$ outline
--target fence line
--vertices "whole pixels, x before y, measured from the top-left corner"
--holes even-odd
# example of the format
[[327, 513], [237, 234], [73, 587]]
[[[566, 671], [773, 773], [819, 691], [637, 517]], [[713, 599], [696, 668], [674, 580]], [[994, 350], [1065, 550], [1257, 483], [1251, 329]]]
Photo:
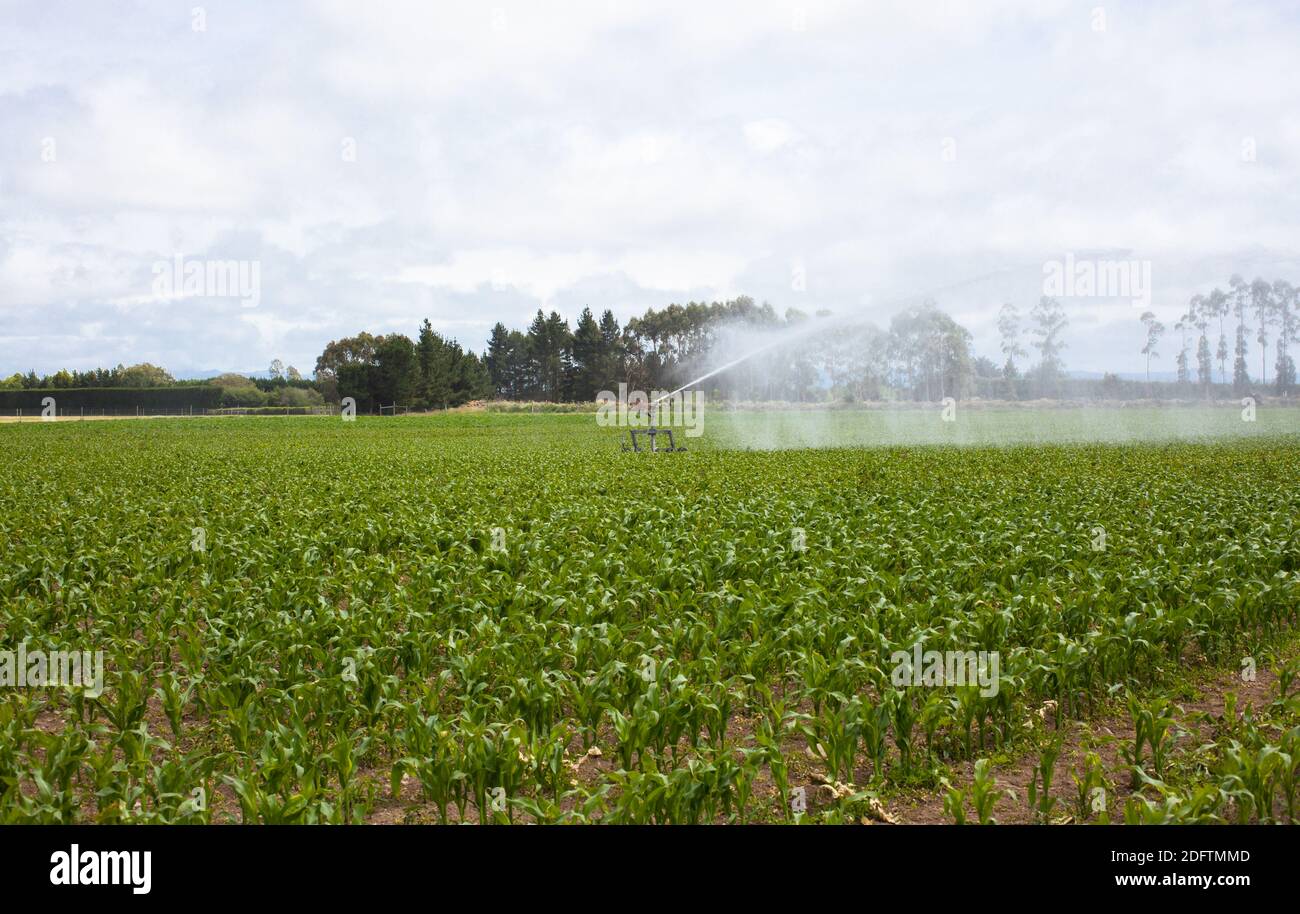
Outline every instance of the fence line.
[[[232, 407], [226, 408], [184, 407], [158, 408], [150, 407], [94, 408], [74, 407], [61, 409], [55, 408], [48, 418], [73, 419], [120, 417], [153, 418], [221, 416], [244, 416], [337, 415], [339, 411], [338, 407], [331, 405], [306, 407]], [[47, 418], [42, 409], [0, 409], [0, 418], [12, 417], [20, 420], [41, 421]]]

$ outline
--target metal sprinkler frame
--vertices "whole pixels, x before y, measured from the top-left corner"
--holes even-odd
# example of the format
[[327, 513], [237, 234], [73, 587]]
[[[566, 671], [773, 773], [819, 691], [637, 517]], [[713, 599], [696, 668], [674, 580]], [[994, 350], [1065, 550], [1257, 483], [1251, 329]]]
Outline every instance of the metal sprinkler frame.
[[[687, 452], [687, 447], [675, 445], [672, 429], [651, 427], [643, 429], [631, 429], [629, 433], [630, 437], [630, 448], [628, 438], [621, 439], [621, 450], [625, 452], [630, 451], [641, 453], [645, 452], [660, 453]], [[658, 436], [667, 436], [667, 447], [659, 447], [656, 440]], [[644, 445], [640, 436], [648, 436], [648, 445]]]

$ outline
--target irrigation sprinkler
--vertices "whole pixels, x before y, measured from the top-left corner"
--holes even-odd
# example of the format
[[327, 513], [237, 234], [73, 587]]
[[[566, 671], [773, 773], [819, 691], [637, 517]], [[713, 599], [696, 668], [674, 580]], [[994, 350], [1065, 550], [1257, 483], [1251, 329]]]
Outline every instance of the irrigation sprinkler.
[[[707, 372], [672, 391], [657, 398], [650, 405], [651, 423], [657, 420], [661, 403], [694, 386], [771, 349], [788, 344], [814, 333], [824, 332], [845, 320], [840, 317], [808, 323], [791, 335], [767, 342], [732, 360]], [[630, 435], [621, 440], [622, 451], [661, 453], [684, 452], [688, 449], [684, 446], [676, 446], [671, 430], [651, 424], [648, 428], [631, 430]], [[660, 447], [655, 439], [659, 436], [667, 436], [667, 447]], [[640, 439], [643, 435], [648, 437], [648, 445], [644, 445]]]
[[[686, 452], [687, 448], [683, 446], [676, 446], [674, 441], [673, 432], [669, 429], [651, 426], [645, 429], [631, 429], [629, 435], [630, 441], [625, 437], [621, 442], [621, 451], [661, 453]], [[665, 436], [667, 440], [666, 447], [659, 446], [657, 440], [658, 436]], [[641, 436], [648, 436], [648, 444], [643, 442]]]

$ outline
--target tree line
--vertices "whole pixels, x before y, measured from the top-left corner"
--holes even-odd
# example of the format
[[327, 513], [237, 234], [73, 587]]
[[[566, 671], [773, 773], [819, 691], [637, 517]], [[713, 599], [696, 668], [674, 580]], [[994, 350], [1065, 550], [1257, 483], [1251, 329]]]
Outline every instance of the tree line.
[[700, 385], [712, 396], [728, 399], [806, 401], [879, 399], [886, 396], [925, 400], [969, 396], [978, 377], [1021, 377], [1018, 362], [1027, 354], [1019, 339], [1026, 332], [1040, 358], [1029, 374], [1039, 395], [1049, 395], [1063, 374], [1065, 316], [1058, 302], [1045, 297], [1023, 322], [1015, 306], [1005, 305], [999, 319], [1005, 362], [1001, 371], [989, 360], [972, 356], [971, 334], [929, 299], [895, 314], [886, 330], [861, 320], [846, 321], [825, 310], [810, 315], [792, 307], [780, 315], [771, 305], [744, 296], [727, 301], [652, 308], [621, 326], [609, 309], [598, 318], [585, 307], [573, 328], [554, 310], [548, 315], [539, 310], [527, 330], [509, 329], [500, 322], [493, 327], [484, 360], [494, 397], [517, 400], [591, 401], [601, 390], [616, 391], [620, 381], [637, 390], [671, 390], [720, 365], [758, 351]]
[[316, 384], [326, 399], [336, 403], [345, 397], [354, 397], [359, 411], [370, 412], [382, 407], [395, 405], [419, 409], [448, 408], [491, 396], [492, 391], [488, 372], [479, 356], [433, 330], [429, 321], [425, 318], [414, 341], [400, 333], [375, 335], [365, 332], [330, 342], [316, 361]]
[[[0, 392], [28, 391], [52, 394], [61, 403], [81, 402], [96, 407], [166, 406], [170, 408], [189, 406], [212, 408], [310, 407], [323, 405], [325, 401], [315, 382], [304, 378], [297, 369], [276, 359], [271, 364], [266, 377], [253, 378], [236, 373], [226, 373], [210, 379], [177, 379], [164, 368], [148, 363], [80, 371], [63, 369], [52, 374], [39, 375], [33, 370], [0, 379]], [[143, 391], [188, 390], [190, 399], [182, 393], [162, 399], [145, 396]], [[40, 399], [20, 398], [23, 403], [38, 403]], [[216, 388], [216, 397], [207, 395], [206, 388]]]
[[[972, 354], [970, 333], [929, 299], [894, 314], [886, 328], [820, 311], [811, 315], [791, 307], [780, 314], [770, 305], [742, 296], [730, 300], [652, 308], [620, 325], [611, 310], [583, 309], [573, 327], [557, 312], [539, 310], [524, 330], [495, 323], [482, 356], [437, 333], [425, 319], [415, 335], [361, 333], [330, 342], [316, 361], [314, 381], [275, 359], [265, 379], [229, 374], [207, 381], [176, 381], [166, 370], [150, 364], [39, 376], [33, 371], [0, 380], [0, 390], [164, 387], [209, 384], [222, 388], [222, 406], [312, 405], [353, 396], [362, 412], [393, 405], [419, 409], [447, 408], [482, 399], [592, 402], [601, 391], [617, 391], [619, 383], [645, 392], [674, 390], [722, 364], [737, 363], [697, 385], [719, 399], [792, 401], [906, 399], [921, 401], [970, 396], [1019, 398], [1144, 395], [1110, 375], [1101, 382], [1066, 379], [1064, 359], [1068, 321], [1058, 300], [1044, 295], [1025, 315], [1012, 303], [1003, 304], [997, 318], [1000, 363]], [[1269, 384], [1269, 346], [1273, 352], [1272, 383], [1279, 394], [1295, 389], [1296, 371], [1290, 348], [1300, 340], [1299, 290], [1284, 280], [1249, 282], [1234, 274], [1227, 288], [1194, 295], [1173, 329], [1178, 334], [1177, 383], [1160, 385], [1163, 395], [1186, 396], [1197, 388], [1211, 397], [1217, 363], [1218, 390], [1227, 390], [1229, 356], [1233, 365], [1231, 388], [1236, 395], [1252, 390], [1251, 340], [1259, 347], [1259, 384]], [[1141, 315], [1148, 396], [1153, 395], [1149, 368], [1167, 328], [1149, 311]]]
[[[1259, 348], [1259, 384], [1265, 388], [1269, 385], [1268, 350], [1271, 342], [1274, 348], [1273, 383], [1277, 392], [1285, 395], [1293, 391], [1296, 383], [1296, 365], [1289, 351], [1292, 345], [1300, 342], [1300, 323], [1297, 312], [1300, 290], [1284, 280], [1267, 281], [1259, 277], [1249, 283], [1235, 273], [1228, 281], [1228, 289], [1215, 288], [1208, 293], [1192, 295], [1185, 312], [1174, 325], [1181, 344], [1176, 359], [1178, 384], [1190, 388], [1192, 359], [1195, 358], [1196, 384], [1209, 396], [1217, 361], [1220, 385], [1227, 385], [1227, 365], [1230, 355], [1233, 361], [1232, 390], [1238, 395], [1251, 391], [1253, 382], [1249, 367], [1251, 333]], [[1148, 332], [1145, 352], [1153, 349], [1165, 329], [1148, 314], [1142, 316]], [[1236, 322], [1231, 351], [1225, 319], [1230, 317]], [[1212, 350], [1211, 343], [1217, 329], [1217, 339]]]
[[26, 374], [16, 373], [0, 380], [0, 390], [96, 388], [144, 388], [173, 386], [179, 384], [202, 384], [202, 381], [177, 382], [165, 369], [150, 363], [141, 363], [127, 367], [120, 364], [113, 368], [99, 368], [83, 371], [63, 369], [52, 374], [38, 376], [34, 370], [29, 370]]

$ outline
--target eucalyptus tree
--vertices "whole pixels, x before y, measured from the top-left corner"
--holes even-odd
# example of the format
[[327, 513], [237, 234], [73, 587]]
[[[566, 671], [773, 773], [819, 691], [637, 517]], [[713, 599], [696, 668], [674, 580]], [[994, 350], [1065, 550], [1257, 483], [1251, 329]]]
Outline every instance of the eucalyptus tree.
[[1037, 338], [1032, 344], [1040, 352], [1040, 362], [1037, 369], [1041, 383], [1054, 385], [1062, 373], [1063, 365], [1061, 354], [1066, 345], [1062, 337], [1068, 321], [1059, 302], [1047, 296], [1043, 296], [1031, 312], [1031, 317], [1035, 323], [1033, 333]]
[[1198, 332], [1197, 355], [1198, 383], [1202, 386], [1205, 396], [1209, 398], [1212, 379], [1212, 358], [1207, 336], [1210, 314], [1207, 299], [1202, 295], [1198, 294], [1193, 296], [1189, 303], [1189, 312], [1192, 316], [1193, 323]]
[[1258, 327], [1256, 338], [1261, 347], [1261, 385], [1267, 385], [1266, 356], [1269, 338], [1269, 328], [1274, 324], [1274, 311], [1275, 305], [1272, 286], [1261, 278], [1256, 278], [1251, 284], [1251, 304]]
[[1289, 344], [1300, 342], [1300, 323], [1296, 312], [1300, 290], [1284, 280], [1276, 280], [1273, 285], [1273, 295], [1276, 306], [1275, 311], [1278, 323], [1277, 354], [1275, 364], [1275, 382], [1279, 393], [1285, 396], [1295, 384], [1295, 364], [1289, 353]]
[[1245, 323], [1246, 313], [1250, 298], [1250, 287], [1239, 274], [1234, 274], [1229, 281], [1231, 290], [1232, 309], [1237, 321], [1234, 368], [1234, 394], [1243, 394], [1248, 390], [1250, 383], [1246, 356], [1248, 351], [1248, 328]]
[[1019, 341], [1023, 330], [1018, 310], [1012, 303], [1004, 303], [999, 311], [997, 326], [1001, 340], [1000, 348], [1005, 360], [1003, 368], [1003, 375], [1010, 388], [1010, 382], [1020, 375], [1015, 359], [1025, 357], [1027, 353]]
[[1145, 344], [1141, 351], [1146, 357], [1146, 378], [1148, 389], [1148, 396], [1150, 393], [1150, 362], [1153, 357], [1158, 358], [1159, 354], [1155, 351], [1155, 347], [1166, 329], [1164, 324], [1157, 320], [1153, 312], [1147, 311], [1142, 314], [1140, 319], [1146, 330]]
[[1185, 313], [1179, 317], [1174, 329], [1180, 333], [1180, 348], [1177, 358], [1177, 380], [1180, 388], [1186, 388], [1190, 383], [1189, 360], [1188, 356], [1189, 344], [1188, 334], [1191, 328], [1191, 318], [1189, 313]]
[[1230, 303], [1228, 295], [1217, 287], [1210, 294], [1206, 301], [1206, 308], [1209, 316], [1217, 319], [1219, 327], [1219, 336], [1216, 351], [1216, 357], [1220, 365], [1220, 383], [1226, 383], [1226, 362], [1228, 355], [1228, 347], [1224, 325], [1224, 319], [1230, 309]]

